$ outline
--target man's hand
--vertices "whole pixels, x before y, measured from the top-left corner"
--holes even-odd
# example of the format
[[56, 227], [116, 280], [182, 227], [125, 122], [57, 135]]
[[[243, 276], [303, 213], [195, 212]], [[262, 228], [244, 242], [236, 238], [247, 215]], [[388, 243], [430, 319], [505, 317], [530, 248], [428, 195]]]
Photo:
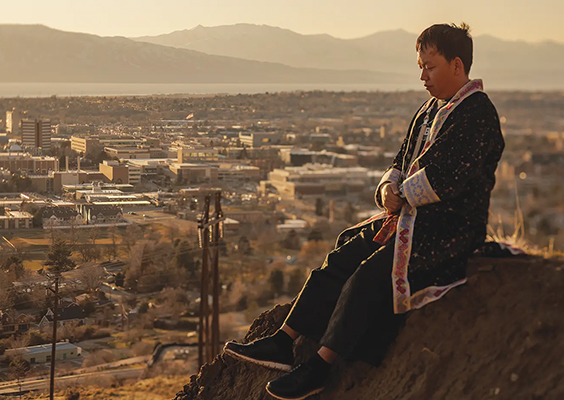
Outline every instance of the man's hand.
[[382, 202], [386, 210], [392, 213], [399, 211], [402, 207], [406, 200], [399, 198], [399, 191], [398, 187], [396, 183], [386, 183], [381, 189]]

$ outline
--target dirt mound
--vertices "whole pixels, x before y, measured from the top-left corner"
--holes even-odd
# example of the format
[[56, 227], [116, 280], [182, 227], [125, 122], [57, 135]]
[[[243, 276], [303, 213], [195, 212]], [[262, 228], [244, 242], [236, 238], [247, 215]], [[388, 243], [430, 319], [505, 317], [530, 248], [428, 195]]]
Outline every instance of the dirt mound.
[[[564, 400], [564, 260], [528, 257], [502, 259], [476, 259], [470, 263], [468, 284], [452, 291], [443, 299], [409, 315], [406, 324], [382, 365], [376, 368], [362, 362], [341, 361], [333, 369], [330, 381], [325, 392], [310, 399], [399, 400], [496, 399], [503, 400]], [[264, 389], [266, 382], [277, 376], [278, 372], [235, 360], [227, 356], [218, 356], [212, 363], [204, 366], [176, 396], [175, 400], [254, 400], [271, 398]], [[244, 340], [248, 341], [272, 333], [280, 326], [291, 305], [285, 304], [268, 311], [256, 319]], [[297, 358], [302, 358], [314, 351], [316, 345], [305, 339], [296, 345]]]

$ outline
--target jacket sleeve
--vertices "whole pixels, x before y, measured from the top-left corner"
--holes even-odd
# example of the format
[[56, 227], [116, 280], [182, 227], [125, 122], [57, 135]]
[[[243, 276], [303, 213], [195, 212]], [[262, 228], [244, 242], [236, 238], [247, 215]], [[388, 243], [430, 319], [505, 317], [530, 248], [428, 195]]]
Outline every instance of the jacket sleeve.
[[[482, 172], [484, 163], [493, 145], [497, 140], [502, 139], [498, 115], [493, 106], [488, 108], [480, 113], [476, 112], [477, 107], [473, 105], [472, 109], [457, 116], [456, 120], [437, 138], [433, 144], [418, 160], [420, 168], [417, 172], [403, 182], [403, 189], [407, 200], [410, 205], [416, 207], [454, 198], [466, 189], [467, 182]], [[448, 119], [455, 117], [454, 112]]]
[[428, 102], [424, 102], [420, 107], [417, 113], [415, 114], [410, 123], [405, 137], [400, 148], [393, 161], [391, 166], [385, 171], [383, 176], [380, 181], [375, 192], [375, 202], [380, 208], [384, 208], [381, 197], [381, 189], [384, 184], [390, 182], [397, 183], [397, 184], [401, 183], [403, 165], [404, 159], [410, 145], [410, 137], [413, 130], [413, 126], [416, 122], [417, 116], [421, 110]]
[[405, 153], [408, 143], [409, 139], [409, 132], [405, 138], [399, 151], [395, 157], [393, 162], [391, 166], [385, 171], [377, 187], [375, 194], [375, 201], [378, 206], [383, 209], [384, 207], [382, 202], [381, 193], [381, 189], [384, 184], [390, 182], [397, 183], [399, 184], [401, 176], [403, 157]]

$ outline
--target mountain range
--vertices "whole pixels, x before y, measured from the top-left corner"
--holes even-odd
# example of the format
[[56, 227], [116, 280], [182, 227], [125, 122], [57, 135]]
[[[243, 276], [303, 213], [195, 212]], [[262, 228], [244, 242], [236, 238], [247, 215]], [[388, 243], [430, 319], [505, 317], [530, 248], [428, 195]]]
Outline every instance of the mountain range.
[[[384, 31], [356, 39], [339, 39], [326, 34], [316, 35], [301, 35], [290, 30], [263, 25], [238, 24], [234, 25], [211, 27], [197, 26], [193, 28], [162, 35], [131, 38], [135, 40], [179, 48], [196, 50], [209, 54], [222, 55], [260, 61], [277, 62], [296, 67], [323, 68], [342, 70], [354, 69], [397, 73], [418, 77], [415, 46], [417, 36], [404, 30]], [[548, 41], [537, 43], [504, 40], [487, 35], [474, 37], [474, 62], [471, 75], [483, 78], [495, 87], [504, 88], [564, 88], [564, 44]]]
[[253, 61], [230, 57], [205, 54], [201, 52], [135, 41], [122, 37], [101, 37], [89, 34], [65, 32], [38, 25], [0, 25], [0, 82], [60, 82], [119, 83], [323, 83], [359, 83], [400, 82], [403, 77], [398, 74], [386, 74], [370, 71], [339, 71], [327, 69], [297, 68], [275, 63]]
[[[326, 35], [304, 35], [285, 29], [262, 25], [241, 24], [213, 27], [198, 26], [192, 29], [174, 32], [164, 35], [132, 38], [118, 37], [102, 37], [89, 34], [59, 31], [40, 25], [14, 25], [2, 24], [0, 28], [0, 82], [174, 83], [383, 83], [390, 84], [410, 82], [417, 84], [419, 74], [416, 64], [415, 43], [416, 35], [402, 30], [380, 32], [358, 39], [341, 39]], [[485, 78], [487, 86], [504, 89], [564, 89], [564, 45], [555, 42], [531, 43], [501, 40], [490, 36], [475, 37], [475, 65], [472, 70], [472, 76]]]

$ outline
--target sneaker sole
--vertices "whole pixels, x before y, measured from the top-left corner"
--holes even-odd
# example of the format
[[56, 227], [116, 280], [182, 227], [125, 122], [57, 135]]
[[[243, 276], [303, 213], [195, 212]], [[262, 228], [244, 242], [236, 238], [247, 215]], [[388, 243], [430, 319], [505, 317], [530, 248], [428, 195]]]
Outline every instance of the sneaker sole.
[[302, 400], [308, 398], [308, 397], [319, 393], [323, 391], [325, 389], [323, 388], [315, 389], [307, 394], [300, 397], [282, 397], [273, 393], [266, 386], [266, 392], [267, 390], [268, 394], [277, 399], [282, 400]]
[[269, 368], [281, 371], [288, 372], [292, 369], [292, 366], [290, 365], [283, 364], [270, 361], [266, 361], [254, 359], [240, 354], [224, 347], [224, 353], [225, 353], [235, 358]]

